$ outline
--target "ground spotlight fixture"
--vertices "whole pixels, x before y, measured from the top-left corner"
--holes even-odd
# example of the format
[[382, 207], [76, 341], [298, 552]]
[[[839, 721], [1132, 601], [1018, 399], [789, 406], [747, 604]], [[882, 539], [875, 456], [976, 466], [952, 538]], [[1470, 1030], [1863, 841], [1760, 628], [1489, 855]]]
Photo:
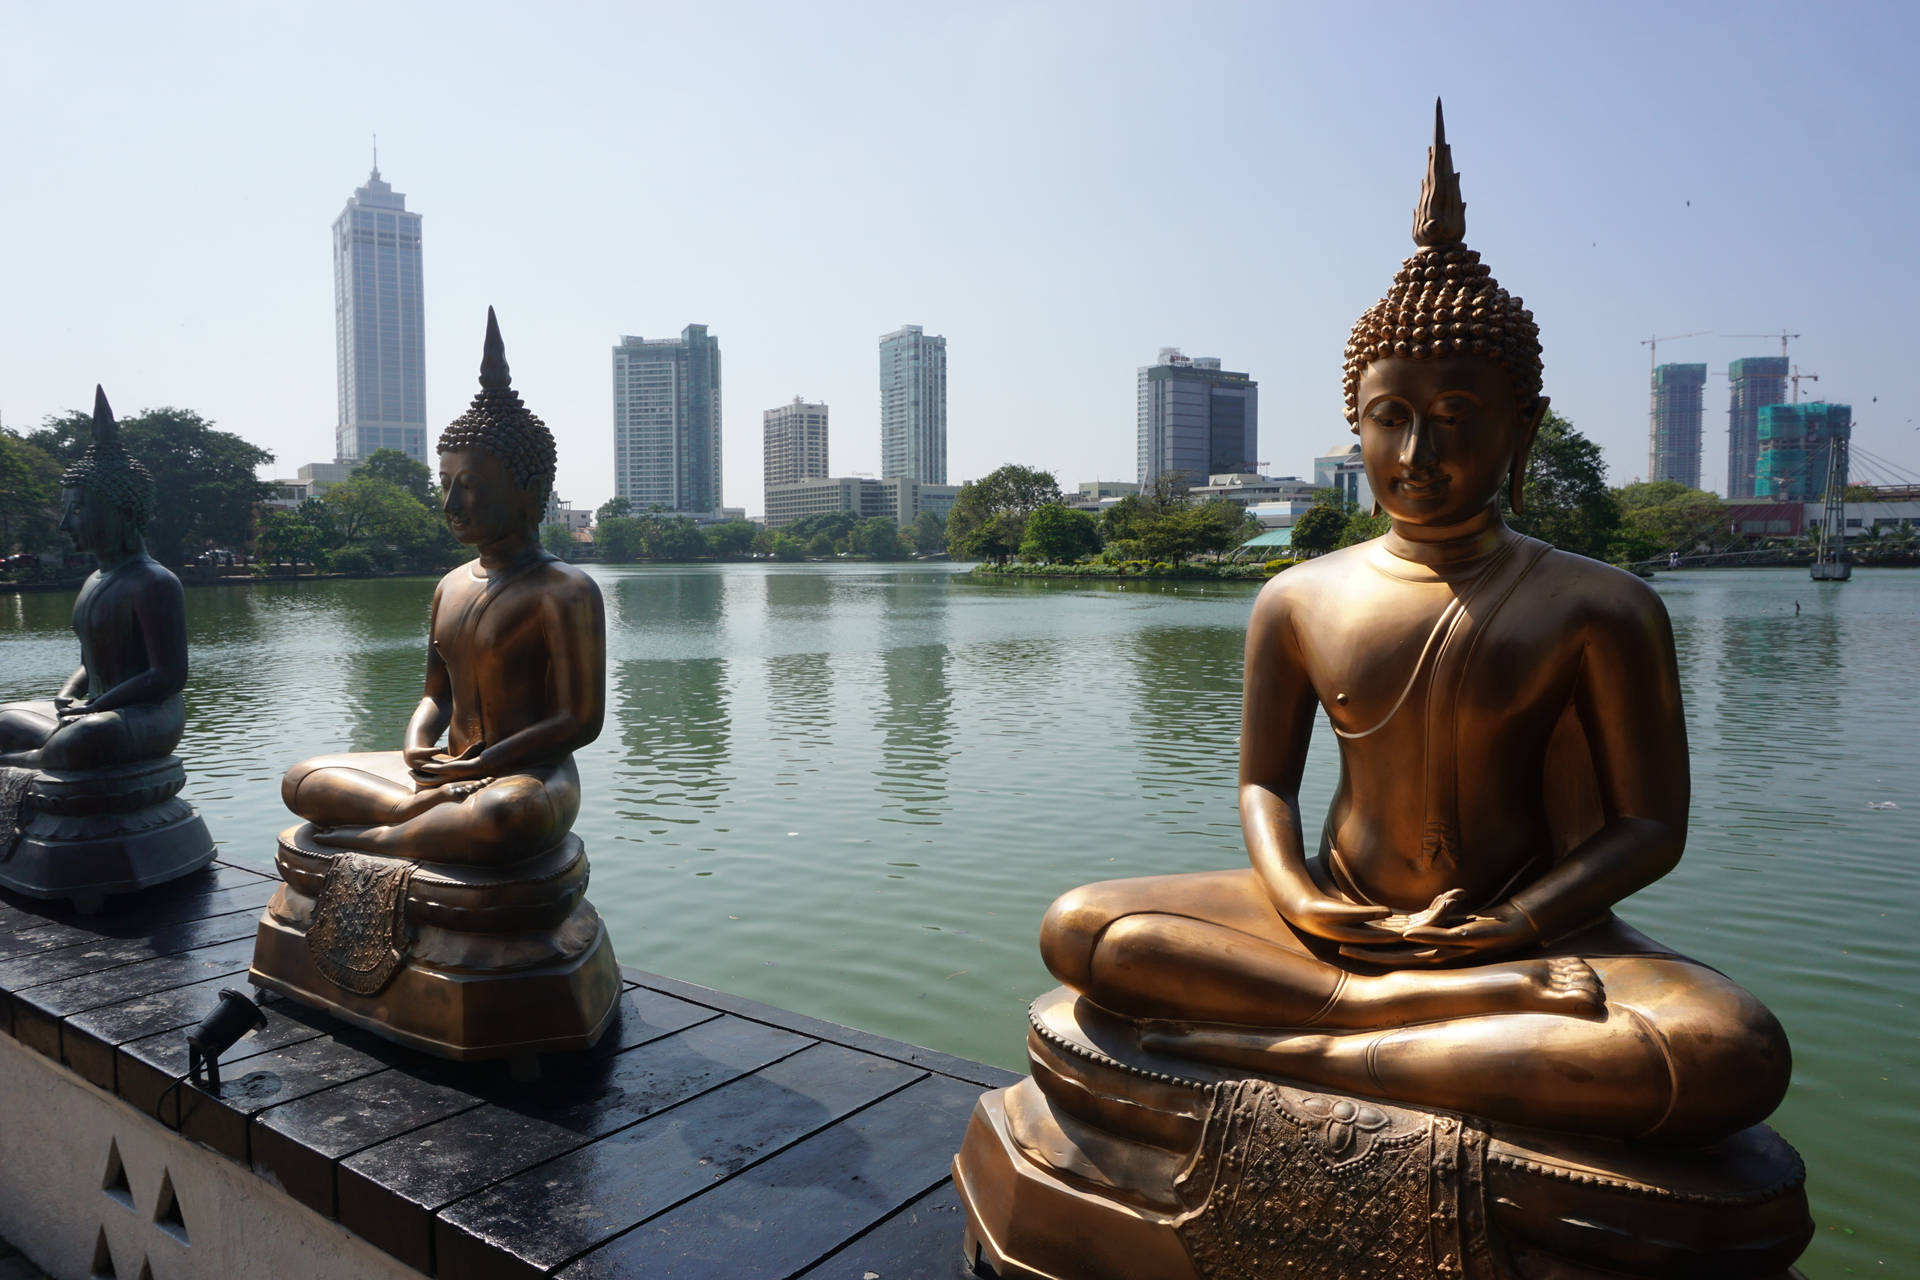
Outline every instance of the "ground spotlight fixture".
[[230, 988], [223, 988], [218, 993], [219, 1005], [187, 1033], [189, 1056], [189, 1074], [196, 1084], [200, 1084], [203, 1065], [206, 1085], [214, 1090], [219, 1087], [218, 1057], [245, 1035], [263, 1028], [266, 1024], [265, 1014], [256, 1003], [245, 994]]

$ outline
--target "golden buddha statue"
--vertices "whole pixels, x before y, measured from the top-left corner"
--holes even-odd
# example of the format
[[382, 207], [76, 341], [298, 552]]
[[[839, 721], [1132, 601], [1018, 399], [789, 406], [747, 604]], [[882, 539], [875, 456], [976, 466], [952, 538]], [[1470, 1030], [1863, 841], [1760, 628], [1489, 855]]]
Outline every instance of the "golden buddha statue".
[[188, 653], [184, 595], [178, 578], [148, 555], [143, 534], [155, 500], [153, 477], [126, 453], [103, 389], [96, 387], [92, 443], [62, 478], [64, 510], [60, 528], [99, 563], [76, 597], [72, 623], [81, 648], [81, 663], [50, 701], [0, 704], [0, 886], [43, 898], [71, 898], [82, 911], [98, 910], [107, 894], [138, 889], [198, 870], [212, 860], [216, 851], [202, 820], [177, 795], [185, 783], [184, 767], [172, 754], [184, 731]]
[[[984, 1100], [956, 1167], [969, 1210], [970, 1247], [1005, 1274], [1171, 1276], [1282, 1274], [1401, 1276], [1781, 1275], [1809, 1235], [1798, 1158], [1760, 1123], [1784, 1096], [1791, 1068], [1785, 1033], [1756, 998], [1716, 971], [1659, 945], [1615, 917], [1612, 907], [1672, 869], [1685, 843], [1689, 789], [1686, 738], [1672, 635], [1660, 597], [1634, 576], [1512, 532], [1500, 516], [1503, 492], [1519, 511], [1528, 453], [1547, 406], [1534, 319], [1464, 244], [1464, 207], [1439, 118], [1408, 257], [1385, 298], [1361, 316], [1347, 348], [1345, 403], [1388, 534], [1286, 570], [1260, 592], [1247, 630], [1239, 804], [1250, 869], [1105, 882], [1069, 891], [1045, 915], [1040, 952], [1064, 988], [1034, 1005], [1031, 1081]], [[1317, 843], [1306, 845], [1298, 795], [1314, 715], [1327, 715], [1340, 749], [1341, 781]], [[1072, 1260], [1093, 1239], [1103, 1263]]]
[[262, 918], [253, 979], [411, 1045], [451, 1057], [510, 1057], [526, 1067], [535, 1052], [588, 1047], [603, 1030], [620, 983], [605, 929], [584, 897], [588, 866], [580, 840], [568, 834], [581, 804], [574, 752], [599, 736], [605, 709], [604, 607], [593, 579], [543, 550], [537, 534], [556, 466], [553, 436], [514, 391], [496, 319], [490, 309], [478, 395], [438, 439], [443, 512], [456, 538], [479, 554], [444, 576], [432, 594], [425, 688], [399, 751], [326, 755], [298, 763], [283, 777], [283, 801], [307, 822], [283, 835], [277, 862], [287, 882]]

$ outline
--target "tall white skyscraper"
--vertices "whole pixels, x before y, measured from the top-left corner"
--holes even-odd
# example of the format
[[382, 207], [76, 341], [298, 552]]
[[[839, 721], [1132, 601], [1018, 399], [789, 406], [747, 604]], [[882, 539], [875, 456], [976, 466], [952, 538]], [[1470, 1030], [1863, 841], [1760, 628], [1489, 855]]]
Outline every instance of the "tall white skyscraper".
[[1159, 475], [1177, 473], [1190, 485], [1204, 485], [1212, 474], [1255, 472], [1258, 466], [1257, 384], [1247, 373], [1223, 371], [1218, 357], [1186, 357], [1176, 348], [1162, 348], [1155, 364], [1139, 368], [1137, 382], [1137, 479], [1143, 485], [1151, 484]]
[[791, 403], [763, 411], [763, 496], [775, 486], [828, 476], [829, 447], [828, 406], [823, 403], [807, 403], [797, 395]]
[[613, 349], [615, 492], [641, 512], [657, 505], [669, 511], [694, 515], [714, 515], [722, 507], [721, 398], [721, 363], [718, 343], [703, 324], [687, 325], [679, 339], [653, 339], [625, 335]]
[[947, 467], [947, 365], [946, 338], [924, 333], [920, 325], [907, 325], [879, 339], [879, 374], [881, 398], [882, 478], [909, 478], [924, 483], [945, 484]]
[[424, 342], [420, 214], [405, 209], [405, 197], [381, 179], [376, 164], [367, 183], [355, 191], [333, 226], [339, 417], [336, 433], [336, 459], [345, 462], [359, 461], [382, 447], [400, 450], [421, 463], [428, 462], [424, 392]]

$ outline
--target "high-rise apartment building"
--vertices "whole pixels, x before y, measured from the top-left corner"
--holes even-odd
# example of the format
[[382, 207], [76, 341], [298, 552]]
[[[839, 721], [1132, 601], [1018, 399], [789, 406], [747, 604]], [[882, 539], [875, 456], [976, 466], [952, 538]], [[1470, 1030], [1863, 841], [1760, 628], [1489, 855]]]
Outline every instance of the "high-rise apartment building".
[[882, 477], [911, 479], [923, 483], [945, 485], [947, 467], [947, 350], [944, 336], [925, 334], [921, 326], [907, 325], [879, 339], [879, 371], [881, 410]]
[[1770, 497], [1757, 488], [1759, 449], [1759, 415], [1763, 407], [1787, 402], [1788, 358], [1781, 357], [1756, 357], [1734, 360], [1728, 368], [1730, 388], [1728, 474], [1726, 496], [1731, 500]]
[[718, 343], [703, 324], [687, 325], [679, 339], [652, 339], [625, 335], [612, 350], [616, 496], [627, 499], [637, 511], [657, 505], [669, 511], [694, 515], [716, 514], [722, 507], [721, 398], [721, 361]]
[[[1831, 442], [1850, 440], [1852, 422], [1850, 405], [1817, 402], [1798, 404], [1776, 404], [1760, 407], [1755, 497], [1763, 501], [1813, 503], [1824, 500]], [[1839, 483], [1843, 491], [1847, 481], [1844, 451]]]
[[807, 403], [797, 395], [791, 403], [763, 411], [763, 499], [775, 486], [828, 476], [829, 440], [829, 412], [826, 403]]
[[1138, 369], [1137, 396], [1137, 457], [1139, 482], [1146, 486], [1163, 474], [1180, 473], [1189, 485], [1204, 485], [1211, 474], [1258, 472], [1257, 383], [1245, 373], [1222, 370], [1219, 358], [1187, 357], [1176, 348], [1162, 348], [1155, 364]]
[[1651, 375], [1651, 404], [1648, 481], [1673, 480], [1695, 489], [1700, 487], [1702, 451], [1702, 422], [1707, 366], [1703, 364], [1670, 364], [1657, 367]]
[[405, 197], [382, 180], [376, 165], [367, 183], [356, 190], [333, 226], [339, 419], [336, 431], [336, 458], [344, 463], [364, 459], [380, 448], [398, 449], [423, 464], [428, 462], [424, 382], [424, 345], [420, 214], [405, 210]]

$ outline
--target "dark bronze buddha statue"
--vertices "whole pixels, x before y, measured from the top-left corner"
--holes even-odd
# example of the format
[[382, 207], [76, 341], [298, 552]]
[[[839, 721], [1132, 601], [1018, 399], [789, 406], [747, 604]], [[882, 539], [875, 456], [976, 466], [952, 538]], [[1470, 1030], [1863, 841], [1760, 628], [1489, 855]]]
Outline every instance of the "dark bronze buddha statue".
[[283, 778], [283, 800], [307, 822], [282, 836], [278, 863], [288, 882], [262, 919], [253, 978], [408, 1044], [448, 1056], [526, 1058], [541, 1051], [587, 1047], [602, 1032], [620, 984], [611, 946], [584, 893], [588, 869], [581, 841], [569, 834], [581, 802], [574, 752], [599, 736], [605, 705], [604, 608], [593, 579], [543, 550], [537, 532], [554, 474], [554, 439], [514, 392], [497, 323], [490, 310], [478, 395], [438, 441], [444, 514], [455, 536], [479, 554], [441, 579], [431, 605], [425, 688], [399, 751], [326, 755], [294, 765]]
[[[1346, 406], [1388, 534], [1283, 571], [1261, 591], [1247, 631], [1239, 803], [1250, 868], [1099, 883], [1066, 893], [1042, 923], [1041, 956], [1064, 987], [1034, 1005], [1031, 1081], [984, 1100], [957, 1165], [974, 1248], [1007, 1274], [1102, 1275], [1124, 1255], [1128, 1276], [1414, 1276], [1781, 1275], [1809, 1235], [1798, 1158], [1760, 1123], [1784, 1096], [1791, 1068], [1785, 1033], [1758, 1000], [1726, 977], [1641, 935], [1613, 914], [1614, 905], [1672, 869], [1686, 841], [1688, 757], [1674, 644], [1660, 597], [1634, 576], [1515, 533], [1502, 522], [1502, 494], [1519, 510], [1528, 454], [1547, 405], [1534, 318], [1464, 245], [1464, 206], [1439, 119], [1414, 226], [1417, 250], [1355, 327], [1347, 349]], [[1306, 842], [1298, 792], [1314, 717], [1326, 715], [1341, 750], [1340, 784], [1317, 841]], [[1106, 1261], [1075, 1269], [1071, 1250], [1093, 1238]]]
[[60, 528], [100, 564], [75, 599], [72, 624], [81, 648], [81, 663], [50, 701], [0, 704], [0, 886], [43, 898], [70, 898], [83, 910], [97, 910], [106, 894], [131, 891], [187, 874], [209, 864], [216, 852], [202, 820], [177, 794], [185, 783], [184, 767], [172, 754], [184, 731], [188, 654], [184, 596], [179, 579], [147, 554], [143, 533], [155, 501], [153, 477], [126, 453], [103, 389], [96, 388], [92, 443], [62, 478], [64, 510]]

